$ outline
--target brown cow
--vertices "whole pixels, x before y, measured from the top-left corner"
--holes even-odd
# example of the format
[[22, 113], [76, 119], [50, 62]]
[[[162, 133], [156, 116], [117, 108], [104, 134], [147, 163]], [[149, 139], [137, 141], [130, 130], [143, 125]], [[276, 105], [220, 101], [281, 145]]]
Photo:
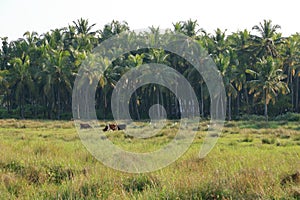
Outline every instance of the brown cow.
[[119, 130], [124, 130], [126, 128], [126, 124], [119, 124], [121, 125], [113, 124], [109, 124], [107, 125], [106, 125], [104, 129], [103, 130], [103, 131], [107, 131], [112, 130], [112, 131]]

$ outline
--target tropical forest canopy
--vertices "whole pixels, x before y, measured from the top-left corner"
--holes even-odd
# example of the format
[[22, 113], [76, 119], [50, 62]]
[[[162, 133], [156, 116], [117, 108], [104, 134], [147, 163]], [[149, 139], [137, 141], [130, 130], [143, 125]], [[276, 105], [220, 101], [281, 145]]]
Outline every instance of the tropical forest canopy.
[[[1, 37], [2, 47], [0, 51], [0, 118], [72, 119], [72, 90], [77, 73], [82, 63], [97, 45], [114, 35], [124, 32], [131, 32], [130, 28], [126, 22], [113, 21], [105, 26], [100, 30], [94, 30], [95, 24], [90, 24], [88, 20], [79, 19], [67, 27], [54, 29], [41, 35], [35, 32], [25, 32], [22, 38], [10, 42], [7, 37]], [[192, 38], [205, 49], [214, 61], [223, 79], [227, 98], [227, 119], [238, 118], [244, 115], [254, 114], [274, 117], [289, 112], [299, 113], [300, 39], [300, 35], [296, 33], [288, 37], [282, 37], [279, 25], [273, 24], [271, 20], [265, 20], [257, 25], [253, 26], [252, 30], [244, 30], [228, 34], [225, 30], [216, 29], [215, 33], [207, 33], [204, 29], [200, 29], [197, 21], [190, 20], [174, 23], [171, 31], [182, 33]], [[98, 119], [112, 119], [110, 99], [114, 88], [120, 77], [129, 70], [146, 63], [158, 63], [167, 65], [174, 68], [179, 72], [191, 83], [199, 101], [199, 111], [202, 117], [209, 117], [210, 111], [210, 97], [204, 80], [187, 61], [161, 49], [146, 49], [127, 53], [112, 63], [102, 75], [98, 77], [99, 81], [95, 96], [96, 108]], [[158, 103], [164, 106], [168, 117], [175, 119], [180, 117], [179, 103], [172, 92], [166, 88], [158, 85], [152, 84], [140, 88], [134, 92], [128, 105], [132, 117], [137, 120], [149, 118], [148, 111], [151, 106]], [[150, 27], [150, 34], [161, 34], [159, 28]]]

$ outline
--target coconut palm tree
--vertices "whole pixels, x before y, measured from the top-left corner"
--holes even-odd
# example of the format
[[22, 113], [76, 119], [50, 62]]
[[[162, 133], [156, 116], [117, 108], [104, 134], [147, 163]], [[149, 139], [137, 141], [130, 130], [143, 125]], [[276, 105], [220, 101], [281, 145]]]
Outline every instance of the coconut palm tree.
[[197, 34], [203, 29], [197, 29], [198, 24], [196, 19], [195, 21], [194, 21], [190, 19], [186, 21], [182, 21], [174, 23], [173, 22], [174, 31], [179, 33], [186, 34], [184, 35], [194, 38], [198, 35]]
[[71, 97], [71, 92], [72, 86], [71, 82], [72, 78], [72, 74], [71, 69], [69, 63], [69, 56], [70, 56], [69, 52], [62, 49], [50, 49], [47, 58], [46, 64], [43, 69], [42, 73], [45, 78], [44, 90], [45, 94], [52, 103], [52, 109], [55, 111], [57, 120], [58, 118], [59, 120], [62, 112], [63, 105], [66, 105], [66, 101], [70, 102], [69, 98]]
[[129, 27], [127, 22], [123, 21], [123, 22], [116, 21], [114, 20], [110, 23], [105, 25], [103, 29], [103, 30], [98, 31], [100, 32], [100, 42], [101, 42], [113, 36], [121, 33], [125, 31], [129, 31]]
[[7, 112], [9, 112], [10, 107], [9, 103], [11, 103], [8, 101], [9, 97], [9, 83], [7, 78], [9, 74], [9, 71], [7, 70], [0, 70], [0, 105], [5, 105], [7, 109]]
[[250, 113], [249, 112], [249, 105], [248, 88], [246, 87], [247, 83], [247, 74], [245, 73], [247, 68], [254, 65], [255, 61], [253, 53], [253, 47], [250, 32], [247, 30], [243, 30], [245, 31], [241, 31], [231, 34], [233, 35], [228, 36], [227, 41], [231, 49], [232, 64], [236, 65], [234, 76], [234, 85], [238, 92], [237, 94], [236, 107], [237, 115], [239, 115], [240, 109], [240, 103], [244, 103], [243, 104], [246, 109], [246, 112]]
[[30, 60], [29, 56], [24, 53], [23, 54], [21, 58], [17, 57], [11, 60], [10, 62], [13, 67], [10, 69], [9, 74], [9, 78], [11, 86], [10, 86], [13, 91], [14, 89], [14, 93], [16, 98], [17, 104], [20, 110], [20, 116], [23, 120], [25, 117], [25, 109], [26, 99], [27, 97], [30, 102], [30, 96], [31, 94], [34, 90], [34, 83], [32, 78], [32, 74], [30, 72]]
[[278, 45], [284, 43], [284, 38], [280, 35], [282, 34], [277, 33], [277, 30], [281, 28], [281, 26], [276, 24], [277, 25], [273, 25], [271, 20], [264, 20], [264, 22], [257, 25], [253, 26], [252, 30], [254, 30], [259, 34], [257, 35], [252, 35], [253, 44], [255, 48], [256, 56], [258, 59], [264, 57], [270, 56], [274, 58], [279, 56], [278, 49]]
[[271, 57], [267, 57], [262, 59], [257, 63], [256, 70], [252, 69], [247, 69], [246, 72], [253, 76], [254, 79], [248, 82], [250, 88], [249, 93], [251, 94], [253, 93], [256, 99], [261, 97], [262, 101], [264, 104], [264, 114], [267, 121], [268, 119], [268, 105], [271, 100], [274, 104], [275, 102], [276, 98], [279, 93], [285, 94], [289, 92], [288, 86], [284, 80], [286, 79], [286, 75], [282, 72], [284, 71], [278, 67], [278, 62]]
[[[300, 48], [300, 37], [299, 33], [294, 35], [290, 36], [282, 47], [282, 58], [284, 70], [287, 75], [287, 79], [286, 81], [291, 91], [291, 99], [292, 111], [294, 111], [299, 112], [298, 108], [299, 86], [298, 87], [299, 83], [300, 63], [300, 52], [299, 54]], [[295, 81], [293, 80], [296, 80], [296, 84], [294, 83]]]

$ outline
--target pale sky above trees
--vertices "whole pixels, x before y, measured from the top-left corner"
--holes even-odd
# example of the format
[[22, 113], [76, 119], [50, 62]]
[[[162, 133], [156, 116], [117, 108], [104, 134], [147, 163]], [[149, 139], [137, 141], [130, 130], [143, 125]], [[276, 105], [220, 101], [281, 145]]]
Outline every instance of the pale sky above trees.
[[85, 0], [83, 1], [71, 0], [0, 0], [0, 37], [8, 36], [9, 40], [14, 40], [23, 36], [26, 31], [36, 31], [41, 34], [52, 29], [68, 26], [73, 21], [81, 18], [88, 19], [92, 23], [97, 23], [96, 28], [101, 29], [106, 23], [110, 23], [113, 19], [121, 21], [127, 21], [131, 29], [139, 29], [146, 28], [153, 25], [162, 28], [173, 28], [172, 23], [179, 21], [191, 19], [198, 21], [199, 26], [209, 32], [213, 32], [216, 28], [228, 29], [228, 33], [247, 28], [249, 30], [264, 19], [271, 19], [274, 24], [278, 24], [282, 26], [281, 32], [286, 36], [300, 31], [300, 20], [299, 1], [293, 0], [278, 1], [262, 0], [241, 1], [235, 0], [188, 0], [182, 1], [160, 0], [143, 1], [133, 0], [110, 0], [106, 1], [98, 0]]

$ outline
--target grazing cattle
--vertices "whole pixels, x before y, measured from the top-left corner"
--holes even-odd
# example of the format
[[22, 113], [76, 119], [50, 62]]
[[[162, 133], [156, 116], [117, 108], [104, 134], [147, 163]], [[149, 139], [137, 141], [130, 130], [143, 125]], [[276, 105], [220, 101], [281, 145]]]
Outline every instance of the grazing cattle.
[[119, 130], [124, 130], [126, 128], [126, 124], [119, 124], [121, 125], [113, 124], [109, 124], [107, 125], [106, 125], [104, 129], [103, 130], [103, 131], [107, 131], [112, 130], [112, 131]]
[[80, 123], [80, 129], [87, 129], [92, 128], [89, 124]]

